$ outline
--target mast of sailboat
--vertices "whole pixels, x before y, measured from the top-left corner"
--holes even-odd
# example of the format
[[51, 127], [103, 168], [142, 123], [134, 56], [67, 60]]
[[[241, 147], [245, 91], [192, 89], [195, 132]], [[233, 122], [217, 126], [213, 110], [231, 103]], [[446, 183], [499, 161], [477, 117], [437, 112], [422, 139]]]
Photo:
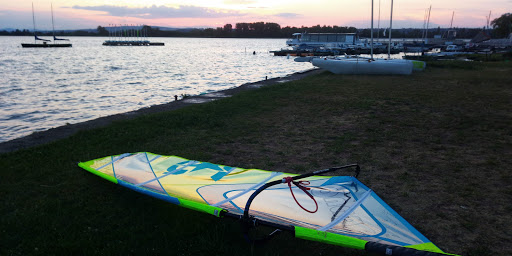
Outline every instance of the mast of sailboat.
[[69, 41], [69, 39], [56, 38], [55, 34], [54, 21], [53, 6], [51, 3], [51, 7], [52, 21], [53, 37], [54, 43], [56, 42], [54, 41], [60, 40], [65, 41]]
[[422, 41], [424, 40], [425, 34], [426, 21], [427, 17], [427, 10], [429, 9], [425, 9], [424, 14], [424, 21], [423, 26], [422, 37]]
[[450, 25], [450, 29], [452, 29], [453, 22], [454, 16], [454, 11], [452, 11], [452, 16]]
[[52, 27], [53, 37], [55, 41], [55, 34], [54, 21], [53, 10], [53, 6], [51, 2], [51, 6], [52, 22]]
[[371, 60], [373, 60], [373, 18], [374, 14], [373, 16], [374, 1], [372, 0], [371, 3]]
[[33, 1], [32, 3], [32, 8], [33, 20], [34, 36], [34, 41], [36, 44], [37, 40], [36, 30], [35, 23], [35, 19], [34, 10]]
[[388, 53], [388, 59], [390, 59], [391, 47], [392, 28], [392, 24], [393, 10], [393, 0], [391, 0], [391, 8], [390, 21], [389, 36]]
[[428, 32], [430, 19], [431, 9], [431, 5], [430, 5], [428, 13], [428, 16], [426, 28], [425, 39], [428, 40]]
[[489, 30], [490, 24], [491, 11], [490, 9], [489, 15], [487, 17], [487, 30]]
[[380, 13], [381, 1], [379, 0], [379, 4], [378, 17], [378, 27], [377, 31], [378, 29], [377, 38], [379, 42], [380, 40]]

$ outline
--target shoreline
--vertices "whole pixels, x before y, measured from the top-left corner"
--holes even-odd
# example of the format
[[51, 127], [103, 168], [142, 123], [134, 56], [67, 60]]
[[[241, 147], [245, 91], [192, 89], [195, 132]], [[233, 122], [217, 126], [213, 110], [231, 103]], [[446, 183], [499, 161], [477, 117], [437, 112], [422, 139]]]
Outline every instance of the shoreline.
[[115, 121], [122, 120], [129, 120], [143, 115], [168, 111], [179, 109], [188, 106], [196, 104], [204, 103], [232, 96], [241, 92], [259, 88], [265, 86], [292, 81], [299, 80], [307, 76], [323, 72], [323, 70], [317, 68], [313, 68], [303, 71], [293, 73], [283, 77], [278, 77], [260, 81], [243, 84], [237, 87], [209, 93], [191, 96], [183, 99], [136, 110], [124, 113], [115, 114], [73, 124], [70, 124], [49, 129], [44, 131], [35, 132], [29, 135], [0, 143], [0, 154], [5, 153], [13, 152], [21, 149], [25, 149], [49, 143], [72, 136], [79, 131], [103, 127], [108, 125]]

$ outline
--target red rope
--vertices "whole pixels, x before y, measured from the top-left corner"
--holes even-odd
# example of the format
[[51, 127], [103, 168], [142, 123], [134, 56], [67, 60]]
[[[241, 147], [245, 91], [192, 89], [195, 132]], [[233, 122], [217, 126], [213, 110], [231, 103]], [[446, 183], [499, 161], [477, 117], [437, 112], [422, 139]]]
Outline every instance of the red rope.
[[[288, 184], [288, 185], [293, 198], [297, 204], [298, 205], [305, 211], [310, 212], [308, 213], [313, 213], [317, 212], [318, 208], [318, 205], [316, 199], [307, 191], [311, 189], [303, 185], [308, 185], [311, 183], [308, 181], [304, 181], [296, 182], [295, 180], [294, 182], [292, 177], [286, 177], [282, 179]], [[293, 192], [291, 185], [291, 183], [292, 183], [300, 189], [313, 200], [316, 206], [316, 209], [313, 211], [307, 209], [302, 206], [297, 200]]]

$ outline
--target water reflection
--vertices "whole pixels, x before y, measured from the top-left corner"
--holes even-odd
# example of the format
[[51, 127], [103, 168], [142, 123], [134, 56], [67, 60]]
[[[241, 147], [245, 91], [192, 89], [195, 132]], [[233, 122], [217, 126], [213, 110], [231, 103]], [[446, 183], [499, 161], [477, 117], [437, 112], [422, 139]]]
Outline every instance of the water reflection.
[[[193, 95], [236, 87], [242, 84], [282, 76], [311, 68], [311, 63], [299, 63], [285, 57], [274, 57], [269, 51], [281, 48], [285, 43], [285, 39], [211, 39], [189, 38], [157, 38], [166, 46], [144, 47], [114, 47], [102, 46], [103, 38], [71, 37], [73, 48], [21, 48], [21, 42], [30, 40], [30, 37], [0, 37], [0, 117], [0, 142], [10, 140], [37, 131], [72, 123], [80, 122], [103, 116], [130, 111], [153, 105], [166, 103], [174, 99], [174, 95], [188, 94]], [[40, 113], [33, 113], [36, 108]]]

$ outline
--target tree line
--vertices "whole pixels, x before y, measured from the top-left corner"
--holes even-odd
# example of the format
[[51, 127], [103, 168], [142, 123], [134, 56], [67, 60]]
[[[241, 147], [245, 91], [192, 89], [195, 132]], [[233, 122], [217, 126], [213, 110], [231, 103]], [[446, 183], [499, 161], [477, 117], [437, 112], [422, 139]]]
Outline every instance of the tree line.
[[[146, 25], [142, 28], [149, 37], [195, 37], [228, 38], [289, 38], [294, 33], [300, 33], [304, 32], [313, 33], [355, 33], [362, 37], [371, 37], [371, 32], [369, 28], [362, 29], [358, 29], [354, 27], [338, 26], [322, 26], [318, 25], [310, 27], [300, 26], [302, 27], [281, 27], [279, 24], [270, 22], [255, 22], [251, 23], [245, 23], [227, 24], [222, 27], [212, 28], [204, 28], [165, 30], [158, 27], [151, 27]], [[512, 13], [506, 13], [490, 22], [494, 29], [485, 31], [494, 37], [501, 38], [508, 36], [512, 31]], [[55, 31], [55, 34], [59, 36], [109, 36], [108, 28], [98, 26], [96, 30]], [[396, 38], [422, 38], [425, 30], [417, 28], [392, 29], [392, 36]], [[456, 38], [472, 38], [486, 28], [452, 28], [456, 33]], [[28, 36], [33, 35], [33, 31], [25, 30], [5, 31], [0, 31], [0, 35], [23, 36]], [[439, 27], [437, 28], [430, 28], [427, 32], [429, 38], [435, 35], [442, 35], [446, 33], [448, 29]], [[385, 34], [385, 28], [378, 30], [374, 30], [374, 37], [385, 37], [390, 34]], [[40, 31], [37, 35], [46, 36], [53, 36], [53, 31]]]

